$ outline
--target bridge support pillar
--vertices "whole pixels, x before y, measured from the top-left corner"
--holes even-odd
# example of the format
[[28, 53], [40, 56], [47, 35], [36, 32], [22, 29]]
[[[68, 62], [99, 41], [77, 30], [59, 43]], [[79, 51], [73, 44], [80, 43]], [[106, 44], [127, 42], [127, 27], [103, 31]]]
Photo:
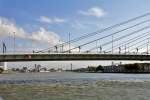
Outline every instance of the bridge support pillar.
[[4, 69], [6, 72], [7, 68], [7, 62], [0, 62], [0, 67]]

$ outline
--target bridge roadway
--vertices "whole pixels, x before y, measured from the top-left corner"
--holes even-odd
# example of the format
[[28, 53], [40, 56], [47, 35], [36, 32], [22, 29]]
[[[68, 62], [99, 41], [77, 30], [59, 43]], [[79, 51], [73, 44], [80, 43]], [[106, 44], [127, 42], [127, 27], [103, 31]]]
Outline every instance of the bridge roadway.
[[0, 54], [0, 62], [10, 62], [27, 61], [83, 61], [90, 60], [88, 61], [99, 60], [126, 60], [143, 61], [150, 61], [150, 55], [146, 54]]

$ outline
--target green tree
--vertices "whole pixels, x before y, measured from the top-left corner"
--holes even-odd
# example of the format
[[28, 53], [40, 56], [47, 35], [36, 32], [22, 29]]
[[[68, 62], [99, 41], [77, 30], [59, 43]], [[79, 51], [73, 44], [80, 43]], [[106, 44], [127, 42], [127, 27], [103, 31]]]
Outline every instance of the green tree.
[[100, 64], [95, 70], [96, 72], [101, 71], [105, 70], [104, 69]]
[[95, 72], [96, 71], [96, 67], [90, 66], [88, 66], [88, 71], [91, 72]]
[[143, 65], [136, 63], [134, 64], [128, 64], [124, 66], [125, 71], [130, 72], [140, 72], [144, 70], [144, 69]]
[[4, 70], [4, 69], [0, 67], [0, 75]]

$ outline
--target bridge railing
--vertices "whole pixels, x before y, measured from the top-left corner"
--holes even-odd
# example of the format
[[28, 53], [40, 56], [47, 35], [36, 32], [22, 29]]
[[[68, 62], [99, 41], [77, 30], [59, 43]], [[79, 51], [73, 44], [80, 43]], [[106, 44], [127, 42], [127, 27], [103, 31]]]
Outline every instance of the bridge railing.
[[36, 53], [29, 51], [31, 52], [26, 52], [20, 51], [22, 52], [19, 51], [17, 52], [13, 53], [15, 52], [0, 53], [1, 54], [5, 54], [3, 55], [8, 54], [125, 54], [129, 55], [127, 54], [131, 55], [129, 54], [134, 55], [138, 55], [142, 54], [140, 55], [145, 54], [143, 55], [148, 54], [146, 55], [150, 54], [150, 53], [144, 52], [121, 52], [123, 53], [115, 52], [111, 53], [113, 52], [99, 52], [95, 51], [89, 52], [82, 51], [84, 52], [80, 51], [82, 52], [75, 51], [71, 52], [44, 52]]

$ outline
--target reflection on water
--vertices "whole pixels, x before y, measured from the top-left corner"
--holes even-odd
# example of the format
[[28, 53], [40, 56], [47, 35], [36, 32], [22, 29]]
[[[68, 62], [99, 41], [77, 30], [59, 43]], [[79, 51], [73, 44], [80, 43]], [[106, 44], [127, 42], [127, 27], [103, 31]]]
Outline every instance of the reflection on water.
[[61, 72], [63, 73], [37, 73], [15, 74], [4, 74], [0, 75], [0, 96], [5, 100], [149, 100], [150, 96], [150, 75], [148, 74], [113, 74], [91, 73], [65, 73]]

